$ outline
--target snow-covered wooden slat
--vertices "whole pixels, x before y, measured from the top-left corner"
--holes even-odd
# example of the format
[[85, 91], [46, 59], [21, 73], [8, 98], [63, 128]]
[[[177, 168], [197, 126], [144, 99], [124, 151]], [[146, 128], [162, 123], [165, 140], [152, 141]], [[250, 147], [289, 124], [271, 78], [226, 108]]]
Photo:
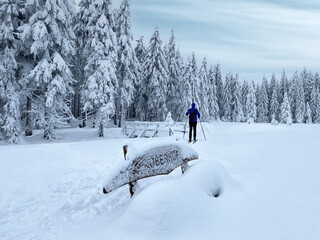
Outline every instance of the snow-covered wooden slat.
[[134, 135], [136, 131], [136, 126], [129, 135], [129, 138], [132, 138], [136, 136]]
[[140, 138], [144, 137], [147, 130], [147, 125], [146, 125], [144, 130], [143, 130], [139, 136], [139, 138]]
[[152, 138], [156, 137], [158, 134], [159, 124], [157, 124], [156, 127], [154, 134], [153, 133]]
[[123, 131], [126, 135], [127, 133], [127, 124], [125, 124], [125, 126], [123, 127]]
[[180, 166], [183, 174], [185, 172], [188, 166], [187, 162], [198, 159], [198, 155], [192, 148], [185, 144], [176, 142], [172, 142], [174, 143], [152, 144], [141, 149], [135, 152], [131, 152], [126, 145], [123, 149], [126, 161], [121, 162], [117, 167], [113, 168], [113, 171], [109, 173], [103, 187], [103, 193], [105, 194], [109, 193], [122, 186], [129, 184], [131, 196], [134, 192], [134, 186], [137, 181], [149, 177], [169, 174], [175, 169]]
[[170, 125], [169, 128], [169, 136], [174, 135], [174, 132], [172, 128], [171, 127]]

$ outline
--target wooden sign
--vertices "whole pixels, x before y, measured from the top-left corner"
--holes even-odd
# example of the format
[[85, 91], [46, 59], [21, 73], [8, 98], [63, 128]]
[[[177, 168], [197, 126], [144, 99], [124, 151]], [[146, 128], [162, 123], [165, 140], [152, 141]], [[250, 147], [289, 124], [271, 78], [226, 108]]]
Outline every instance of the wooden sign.
[[198, 154], [191, 148], [185, 144], [179, 143], [170, 143], [156, 146], [152, 145], [134, 153], [129, 153], [127, 156], [128, 151], [128, 147], [124, 145], [124, 154], [125, 160], [122, 166], [118, 170], [109, 175], [109, 178], [103, 188], [103, 193], [106, 194], [124, 185], [129, 184], [131, 196], [134, 194], [134, 185], [139, 180], [149, 177], [169, 174], [175, 169], [180, 166], [183, 174], [188, 166], [187, 162], [193, 160], [198, 159]]

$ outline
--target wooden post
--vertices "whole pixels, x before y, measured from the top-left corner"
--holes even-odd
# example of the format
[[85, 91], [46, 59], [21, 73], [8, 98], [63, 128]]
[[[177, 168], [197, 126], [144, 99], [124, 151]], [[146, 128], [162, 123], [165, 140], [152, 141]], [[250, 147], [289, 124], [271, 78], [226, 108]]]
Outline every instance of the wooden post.
[[124, 156], [124, 160], [126, 160], [126, 156], [128, 148], [128, 145], [124, 145], [123, 148]]
[[[134, 194], [135, 190], [135, 187], [134, 189], [136, 182], [130, 182], [129, 185], [129, 189], [131, 197], [132, 198]], [[126, 160], [126, 156], [128, 151], [128, 145], [124, 145], [123, 148], [124, 155], [124, 159]], [[105, 193], [105, 188], [104, 191]]]
[[181, 170], [183, 175], [184, 173], [187, 169], [188, 168], [188, 164], [189, 163], [185, 162], [181, 165]]
[[136, 182], [130, 182], [129, 185], [129, 189], [131, 197], [132, 198], [134, 194], [135, 190], [135, 186]]

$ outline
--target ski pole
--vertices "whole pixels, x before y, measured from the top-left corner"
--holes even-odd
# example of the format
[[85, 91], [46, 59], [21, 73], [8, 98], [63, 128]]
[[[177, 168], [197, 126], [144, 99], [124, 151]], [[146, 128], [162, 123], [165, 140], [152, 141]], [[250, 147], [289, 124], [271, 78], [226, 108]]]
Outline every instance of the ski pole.
[[187, 127], [187, 123], [188, 119], [187, 117], [186, 122], [184, 126], [184, 130], [183, 139], [184, 139]]
[[199, 119], [200, 124], [204, 137], [206, 142], [206, 138], [202, 125], [200, 118]]

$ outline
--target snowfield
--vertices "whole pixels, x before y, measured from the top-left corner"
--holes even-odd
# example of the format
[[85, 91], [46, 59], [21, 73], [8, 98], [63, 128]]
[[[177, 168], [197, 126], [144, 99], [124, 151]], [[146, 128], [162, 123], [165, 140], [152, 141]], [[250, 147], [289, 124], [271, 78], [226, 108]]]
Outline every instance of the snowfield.
[[129, 139], [121, 133], [121, 129], [106, 129], [104, 139], [96, 138], [96, 129], [67, 129], [59, 131], [63, 139], [58, 142], [47, 142], [42, 139], [40, 133], [28, 138], [24, 138], [21, 145], [0, 145], [0, 239], [10, 240], [33, 239], [68, 239], [73, 240], [100, 239], [232, 239], [258, 240], [263, 239], [299, 239], [320, 240], [320, 125], [307, 125], [303, 124], [274, 126], [267, 124], [212, 123], [204, 125], [208, 141], [204, 141], [199, 125], [198, 130], [199, 142], [188, 145], [198, 152], [200, 159], [190, 162], [191, 166], [183, 176], [179, 167], [169, 175], [141, 180], [136, 193], [131, 200], [128, 186], [122, 187], [106, 195], [102, 194], [102, 185], [107, 173], [123, 159], [122, 145], [128, 144], [132, 148], [138, 148], [149, 143], [161, 143], [179, 138], [183, 142], [182, 135], [149, 139]]

